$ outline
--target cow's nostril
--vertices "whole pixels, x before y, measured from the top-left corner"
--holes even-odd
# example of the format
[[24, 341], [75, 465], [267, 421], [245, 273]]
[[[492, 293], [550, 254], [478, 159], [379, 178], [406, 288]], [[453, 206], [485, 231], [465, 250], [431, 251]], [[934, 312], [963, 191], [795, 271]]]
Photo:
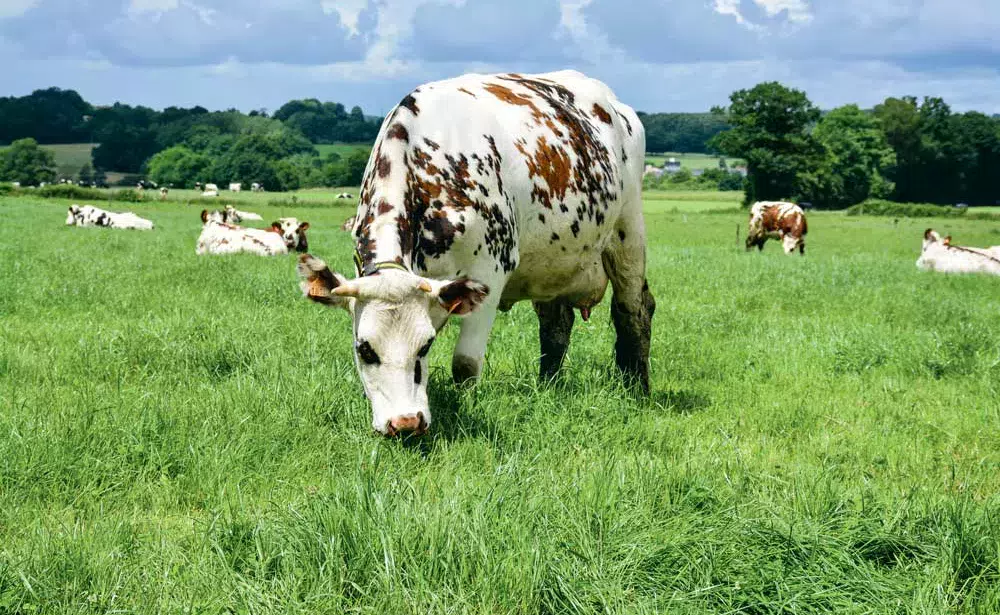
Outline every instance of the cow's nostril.
[[426, 433], [427, 429], [427, 423], [423, 413], [419, 411], [416, 415], [398, 416], [389, 420], [386, 426], [386, 435], [393, 437], [402, 433], [410, 432], [416, 435], [420, 435]]

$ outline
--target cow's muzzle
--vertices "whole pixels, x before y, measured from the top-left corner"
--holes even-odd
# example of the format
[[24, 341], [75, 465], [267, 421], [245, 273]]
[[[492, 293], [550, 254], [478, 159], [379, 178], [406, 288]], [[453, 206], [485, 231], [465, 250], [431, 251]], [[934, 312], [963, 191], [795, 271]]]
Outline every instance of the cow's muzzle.
[[415, 435], [424, 435], [427, 431], [428, 425], [423, 412], [418, 412], [414, 415], [405, 415], [392, 418], [386, 424], [385, 434], [390, 437], [393, 437], [407, 433], [411, 433]]

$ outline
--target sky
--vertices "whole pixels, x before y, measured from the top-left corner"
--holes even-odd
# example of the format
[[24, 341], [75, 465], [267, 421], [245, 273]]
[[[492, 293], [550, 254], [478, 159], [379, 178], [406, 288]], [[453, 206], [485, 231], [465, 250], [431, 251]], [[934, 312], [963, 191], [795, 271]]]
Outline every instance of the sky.
[[1000, 113], [1000, 0], [0, 0], [0, 60], [5, 70], [0, 95], [23, 95], [50, 86], [76, 90], [96, 105], [123, 102], [161, 108], [172, 105], [274, 110], [292, 98], [315, 98], [360, 106], [370, 115], [382, 115], [418, 84], [470, 72], [541, 72], [572, 67], [607, 83], [625, 103], [646, 112], [701, 111], [726, 103], [732, 91], [772, 79], [802, 90], [823, 109], [849, 103], [871, 106], [889, 96], [941, 96], [955, 109]]

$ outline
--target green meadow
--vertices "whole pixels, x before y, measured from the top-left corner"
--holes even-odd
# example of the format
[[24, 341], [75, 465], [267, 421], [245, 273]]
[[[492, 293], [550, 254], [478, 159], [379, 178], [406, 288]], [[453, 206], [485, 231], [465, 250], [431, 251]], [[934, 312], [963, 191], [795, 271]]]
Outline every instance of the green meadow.
[[[348, 315], [306, 302], [296, 286], [295, 257], [195, 256], [203, 199], [171, 191], [177, 202], [97, 205], [135, 212], [156, 222], [153, 233], [65, 227], [67, 201], [0, 198], [0, 561], [0, 613], [310, 613], [670, 614], [999, 613], [1000, 605], [1000, 278], [927, 274], [915, 268], [924, 229], [931, 225], [963, 245], [1000, 245], [1000, 225], [983, 221], [871, 218], [811, 212], [805, 257], [786, 257], [773, 241], [760, 253], [743, 251], [746, 218], [736, 193], [648, 194], [649, 286], [656, 298], [650, 399], [634, 398], [616, 378], [607, 298], [586, 324], [578, 319], [565, 371], [555, 385], [539, 385], [537, 320], [526, 302], [497, 318], [481, 383], [463, 388], [451, 384], [448, 366], [457, 328], [447, 327], [431, 352], [432, 431], [427, 437], [392, 440], [375, 435], [353, 363]], [[350, 237], [338, 228], [356, 203], [301, 195], [237, 195], [266, 220], [291, 215], [310, 222], [310, 250], [342, 272], [352, 272]]]

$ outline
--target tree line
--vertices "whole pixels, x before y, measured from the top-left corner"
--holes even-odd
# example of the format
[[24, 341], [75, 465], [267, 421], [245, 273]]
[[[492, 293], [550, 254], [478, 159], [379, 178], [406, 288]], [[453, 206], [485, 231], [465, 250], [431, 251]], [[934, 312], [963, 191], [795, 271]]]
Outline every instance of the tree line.
[[994, 205], [1000, 202], [1000, 119], [977, 112], [955, 113], [942, 98], [889, 98], [868, 111], [851, 104], [822, 113], [804, 93], [772, 81], [732, 93], [729, 106], [713, 109], [713, 113], [731, 127], [710, 138], [709, 146], [724, 154], [745, 159], [748, 173], [744, 188], [746, 202], [789, 199], [825, 208], [844, 208], [871, 198], [887, 198], [895, 201], [946, 204]]

